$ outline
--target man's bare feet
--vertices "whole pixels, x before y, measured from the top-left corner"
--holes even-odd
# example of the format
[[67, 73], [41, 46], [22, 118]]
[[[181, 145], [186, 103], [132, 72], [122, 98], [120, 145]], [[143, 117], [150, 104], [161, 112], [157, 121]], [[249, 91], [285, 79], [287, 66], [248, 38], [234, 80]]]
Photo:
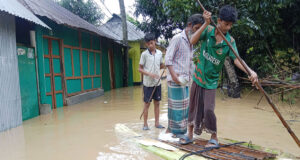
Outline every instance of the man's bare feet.
[[194, 126], [190, 125], [188, 127], [188, 137], [189, 139], [193, 139], [193, 127]]

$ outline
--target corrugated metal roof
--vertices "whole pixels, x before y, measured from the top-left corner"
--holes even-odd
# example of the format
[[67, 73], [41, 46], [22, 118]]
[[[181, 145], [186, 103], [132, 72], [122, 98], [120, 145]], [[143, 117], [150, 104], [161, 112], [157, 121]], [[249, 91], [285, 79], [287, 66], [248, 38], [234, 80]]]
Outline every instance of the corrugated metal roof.
[[49, 27], [38, 18], [31, 12], [16, 0], [0, 0], [0, 10], [8, 13], [15, 16], [25, 19], [29, 21], [37, 24], [47, 28], [50, 29], [50, 27]]
[[[122, 21], [120, 16], [113, 14], [113, 16], [108, 22], [103, 25], [99, 27], [99, 29], [107, 33], [114, 38], [122, 42], [123, 38]], [[145, 35], [144, 32], [139, 29], [133, 24], [131, 22], [127, 21], [128, 39], [130, 41], [135, 41], [143, 39]]]
[[100, 30], [95, 26], [89, 23], [83, 19], [64, 8], [51, 0], [19, 0], [19, 2], [20, 2], [29, 9], [35, 14], [40, 16], [44, 16], [56, 22], [56, 23], [66, 25], [75, 28], [83, 29], [89, 31], [93, 32], [101, 36], [106, 37], [110, 39], [114, 39], [108, 34], [107, 34]]

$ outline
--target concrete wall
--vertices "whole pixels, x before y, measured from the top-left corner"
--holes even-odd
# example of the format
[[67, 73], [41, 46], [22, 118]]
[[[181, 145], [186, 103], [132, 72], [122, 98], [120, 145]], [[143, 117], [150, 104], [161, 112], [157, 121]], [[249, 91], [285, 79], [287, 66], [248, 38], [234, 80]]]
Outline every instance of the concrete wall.
[[0, 132], [11, 128], [16, 127], [22, 124], [22, 116], [21, 101], [19, 79], [18, 62], [17, 58], [16, 47], [15, 19], [15, 17], [0, 11]]

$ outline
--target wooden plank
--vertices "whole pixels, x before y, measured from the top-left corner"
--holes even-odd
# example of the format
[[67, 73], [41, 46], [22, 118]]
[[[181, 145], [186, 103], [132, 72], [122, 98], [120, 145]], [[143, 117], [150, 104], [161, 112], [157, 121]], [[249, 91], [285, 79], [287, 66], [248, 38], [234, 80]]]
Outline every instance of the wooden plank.
[[52, 42], [49, 38], [48, 42], [49, 56], [50, 56], [49, 60], [50, 68], [51, 80], [51, 84], [52, 100], [52, 106], [53, 104], [52, 108], [55, 109], [56, 109], [56, 95], [54, 94], [55, 90], [55, 86], [54, 75], [53, 76], [54, 72], [53, 64], [52, 51]]
[[60, 40], [60, 39], [55, 37], [44, 35], [43, 34], [43, 38], [53, 40]]
[[99, 75], [91, 75], [87, 76], [84, 76], [84, 78], [91, 78], [102, 77]]
[[64, 92], [61, 90], [59, 91], [55, 91], [55, 94], [62, 93]]
[[64, 48], [75, 49], [80, 50], [80, 49], [84, 51], [90, 52], [101, 53], [101, 51], [97, 50], [84, 48], [67, 45], [64, 45]]
[[62, 57], [57, 55], [56, 55], [52, 55], [51, 54], [52, 58], [59, 59]]
[[98, 88], [94, 88], [94, 89], [85, 90], [85, 92], [88, 92], [98, 90]]
[[50, 60], [51, 56], [49, 54], [48, 55], [44, 55], [44, 58], [49, 58]]
[[79, 76], [75, 76], [77, 77], [66, 77], [66, 80], [72, 80], [81, 79], [83, 77]]
[[81, 91], [82, 92], [70, 93], [72, 94], [67, 94], [68, 97], [70, 97], [80, 94], [85, 93]]
[[82, 50], [90, 52], [101, 53], [101, 51], [90, 49], [82, 48]]
[[[62, 58], [62, 45], [63, 43], [61, 39], [47, 36], [42, 36], [46, 39], [48, 39], [48, 47], [49, 55], [44, 55], [45, 58], [49, 58], [50, 72], [50, 74], [45, 74], [46, 76], [51, 78], [51, 87], [52, 99], [53, 109], [55, 109], [57, 108], [56, 101], [55, 81], [55, 76], [61, 76], [62, 89], [63, 87], [64, 89], [64, 83], [63, 66], [64, 66]], [[52, 42], [52, 40], [58, 41], [59, 43], [59, 55], [53, 55]], [[53, 69], [54, 64], [53, 63], [53, 59], [59, 59], [60, 61], [60, 72], [62, 73], [54, 73], [54, 67]], [[58, 91], [63, 94], [63, 102], [65, 105], [65, 96], [63, 90], [62, 91]]]
[[85, 90], [83, 91], [69, 94], [66, 95], [69, 97], [77, 95], [88, 92], [94, 91], [99, 89], [100, 88], [97, 88], [93, 89]]
[[109, 55], [108, 54], [109, 60], [110, 73], [111, 83], [111, 89], [114, 89], [115, 87], [115, 79], [114, 64], [114, 54], [113, 49], [109, 49], [108, 53]]
[[66, 94], [67, 90], [67, 85], [65, 77], [66, 77], [65, 73], [64, 58], [64, 53], [63, 42], [64, 44], [63, 40], [60, 40], [60, 49], [61, 57], [61, 61], [62, 67], [61, 65], [62, 69], [62, 81], [63, 97], [63, 105], [65, 106], [67, 105], [66, 96], [67, 98]]
[[85, 78], [83, 79], [88, 78], [101, 78], [101, 75], [89, 75], [87, 76], [82, 76], [84, 77], [79, 76], [67, 77], [66, 78], [67, 80], [71, 80]]
[[64, 45], [64, 48], [75, 49], [80, 50], [82, 48], [79, 47], [67, 45]]
[[54, 76], [62, 76], [62, 73], [54, 73]]

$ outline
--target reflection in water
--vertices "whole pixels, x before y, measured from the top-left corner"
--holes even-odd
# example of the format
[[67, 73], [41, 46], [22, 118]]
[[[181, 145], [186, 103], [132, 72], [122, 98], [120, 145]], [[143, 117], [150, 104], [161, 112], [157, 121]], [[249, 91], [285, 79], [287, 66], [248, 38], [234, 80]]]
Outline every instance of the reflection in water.
[[[57, 109], [52, 114], [40, 116], [30, 120], [25, 121], [22, 126], [0, 133], [0, 159], [7, 160], [70, 160], [105, 160], [110, 159], [117, 160], [121, 159], [146, 160], [160, 159], [158, 157], [141, 149], [135, 142], [136, 136], [129, 136], [124, 133], [118, 132], [115, 129], [116, 124], [123, 124], [135, 132], [143, 137], [153, 138], [157, 139], [158, 135], [165, 131], [154, 128], [154, 108], [152, 104], [149, 110], [149, 123], [150, 131], [142, 131], [143, 121], [138, 119], [143, 109], [142, 92], [142, 86], [118, 89], [108, 92], [103, 96], [80, 104]], [[265, 147], [274, 148], [300, 156], [299, 149], [295, 143], [274, 113], [270, 108], [264, 99], [259, 105], [259, 109], [255, 109], [257, 103], [261, 95], [257, 92], [253, 92], [245, 98], [239, 99], [230, 99], [218, 92], [216, 100], [216, 112], [218, 120], [218, 133], [219, 137], [233, 139], [243, 141], [248, 141]], [[293, 108], [283, 104], [279, 104], [281, 112], [297, 136], [300, 137], [300, 116], [295, 116], [300, 114], [298, 102]], [[162, 125], [167, 126], [167, 87], [165, 81], [162, 85], [162, 100], [160, 104], [161, 112], [160, 118]], [[208, 134], [202, 134], [201, 138], [207, 138]], [[294, 113], [292, 117], [289, 113]]]

